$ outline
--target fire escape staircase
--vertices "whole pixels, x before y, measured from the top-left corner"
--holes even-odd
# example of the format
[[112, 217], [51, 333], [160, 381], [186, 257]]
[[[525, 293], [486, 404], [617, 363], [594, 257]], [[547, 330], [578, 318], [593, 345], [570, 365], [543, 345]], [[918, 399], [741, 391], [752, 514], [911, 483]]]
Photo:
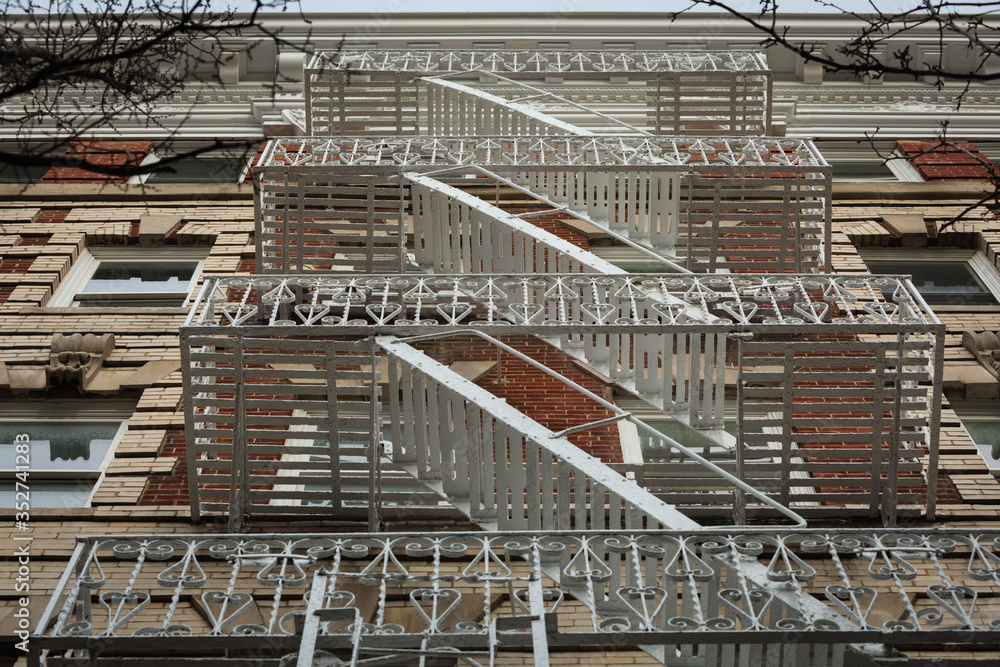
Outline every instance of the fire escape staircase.
[[[810, 141], [762, 137], [769, 112], [769, 73], [754, 54], [636, 54], [616, 59], [604, 54], [575, 54], [570, 71], [582, 78], [620, 77], [658, 90], [647, 98], [648, 128], [629, 126], [629, 134], [608, 135], [561, 120], [475, 86], [498, 81], [549, 100], [559, 96], [541, 87], [567, 54], [541, 53], [527, 66], [515, 54], [360, 52], [317, 55], [309, 70], [307, 109], [311, 137], [273, 141], [255, 168], [262, 182], [258, 222], [258, 274], [373, 275], [417, 269], [439, 276], [470, 275], [450, 291], [427, 281], [396, 294], [355, 281], [346, 290], [338, 279], [287, 309], [277, 304], [299, 288], [270, 291], [270, 322], [375, 326], [367, 333], [397, 333], [412, 317], [456, 328], [476, 318], [458, 316], [486, 308], [494, 326], [519, 324], [712, 442], [722, 465], [801, 511], [813, 512], [827, 501], [867, 505], [867, 513], [893, 524], [898, 505], [919, 503], [919, 486], [935, 483], [937, 405], [918, 384], [940, 383], [940, 325], [909, 284], [890, 278], [862, 279], [823, 276], [830, 263], [829, 218], [830, 169]], [[670, 282], [623, 279], [625, 271], [529, 223], [534, 213], [513, 213], [469, 191], [512, 188], [537, 200], [545, 213], [562, 212], [616, 239], [673, 272]], [[843, 391], [837, 386], [851, 379], [836, 357], [858, 353], [858, 340], [780, 344], [776, 340], [838, 324], [846, 336], [869, 336], [863, 362], [873, 377], [870, 389], [847, 402], [835, 433], [817, 433], [817, 426], [835, 421], [819, 411], [802, 415], [801, 405]], [[868, 483], [828, 481], [831, 460], [805, 460], [800, 448], [845, 439], [841, 458], [872, 458]], [[731, 374], [735, 356], [741, 396], [737, 435], [724, 430], [727, 363]], [[521, 285], [521, 303], [495, 305], [490, 289], [504, 295], [523, 275], [554, 277], [539, 299], [537, 286]], [[753, 128], [744, 138], [669, 136], [663, 130], [707, 129], [706, 118], [716, 129]], [[615, 296], [600, 304], [602, 287], [577, 284], [561, 274], [606, 275], [618, 281]], [[245, 298], [221, 307], [228, 323], [264, 322]], [[649, 335], [599, 334], [597, 328], [656, 321]], [[657, 481], [656, 465], [642, 467], [637, 477], [669, 498], [670, 474]], [[738, 106], [707, 108], [723, 88], [728, 96], [744, 93]], [[884, 402], [887, 390], [898, 398], [889, 413], [876, 415], [865, 402]], [[868, 437], [844, 437], [864, 421], [877, 423]], [[510, 276], [509, 281], [472, 285], [471, 276]], [[919, 447], [933, 452], [925, 472], [915, 457]], [[807, 379], [803, 358], [824, 351]], [[205, 301], [222, 304], [230, 300], [225, 287]], [[216, 314], [202, 312], [199, 327], [216, 321]], [[918, 325], [889, 340], [874, 340], [897, 334], [902, 323]], [[716, 283], [691, 270], [718, 272]], [[809, 392], [803, 387], [827, 383], [831, 388]], [[569, 327], [535, 327], [544, 321]]]
[[[253, 655], [277, 665], [493, 664], [502, 651], [531, 652], [535, 665], [549, 665], [550, 650], [640, 648], [666, 665], [775, 664], [841, 665], [893, 655], [891, 642], [996, 641], [1000, 630], [977, 609], [969, 578], [1000, 588], [998, 535], [804, 530], [803, 517], [823, 504], [857, 503], [865, 514], [893, 523], [906, 474], [934, 489], [944, 328], [904, 277], [830, 274], [829, 168], [810, 142], [769, 138], [771, 77], [760, 55], [741, 53], [345, 51], [317, 54], [307, 75], [307, 138], [273, 140], [254, 169], [261, 186], [257, 210], [257, 276], [207, 277], [181, 334], [192, 516], [227, 515], [233, 535], [82, 537], [32, 639], [31, 665], [112, 664], [152, 649], [210, 652], [212, 664], [238, 664]], [[431, 348], [468, 338], [530, 366], [600, 407], [609, 416], [554, 432], [434, 358]], [[504, 341], [506, 335], [537, 336], [714, 444], [702, 451], [683, 445]], [[530, 223], [533, 212], [515, 213], [474, 193], [504, 186], [589, 225], [667, 267], [663, 273], [633, 275]], [[684, 469], [655, 489], [656, 465], [608, 465], [570, 442], [574, 434], [618, 424]], [[367, 519], [369, 534], [269, 535], [238, 533], [252, 517]], [[445, 504], [484, 529], [479, 533], [378, 534], [383, 511], [420, 518], [440, 511]], [[645, 90], [625, 124], [572, 98], [573, 80]], [[682, 511], [684, 506], [717, 507], [737, 525], [705, 528]], [[831, 465], [868, 468], [869, 484], [853, 491], [830, 477]], [[909, 591], [920, 560], [922, 577], [937, 573], [924, 608]], [[736, 435], [724, 430], [726, 383], [737, 390]], [[750, 529], [746, 521], [765, 510], [793, 526]], [[405, 592], [418, 624], [392, 621]], [[950, 572], [952, 551], [969, 564], [961, 586]], [[181, 601], [202, 588], [197, 615], [183, 616]], [[560, 628], [561, 610], [571, 610], [579, 622]], [[924, 450], [932, 464], [913, 469], [915, 454]], [[819, 590], [821, 566], [835, 583]]]
[[[645, 471], [614, 469], [569, 442], [571, 433], [621, 421], [714, 479], [736, 524], [746, 524], [748, 504], [774, 511], [802, 527], [792, 479], [796, 429], [815, 427], [820, 415], [793, 416], [793, 401], [814, 398], [796, 384], [842, 383], [851, 374], [834, 357], [855, 352], [875, 375], [871, 389], [844, 403], [850, 412], [869, 401], [887, 405], [867, 441], [892, 441], [875, 460], [868, 512], [894, 524], [898, 472], [910, 465], [903, 448], [926, 447], [936, 457], [938, 405], [921, 384], [940, 389], [941, 326], [905, 278], [830, 276], [830, 170], [810, 141], [768, 138], [770, 76], [757, 56], [696, 57], [637, 54], [625, 59], [548, 53], [520, 68], [515, 54], [320, 53], [309, 70], [306, 101], [310, 138], [273, 140], [254, 169], [261, 183], [257, 223], [258, 277], [208, 278], [182, 332], [193, 516], [227, 512], [233, 531], [254, 515], [365, 515], [374, 531], [385, 507], [406, 505], [407, 481], [415, 480], [487, 531], [690, 530], [700, 525], [641, 485]], [[630, 414], [574, 385], [613, 414], [608, 419], [555, 433], [421, 351], [420, 341], [469, 334], [539, 365], [493, 336], [509, 332], [535, 334], [734, 455], [722, 466], [645, 425]], [[580, 78], [621, 77], [647, 85], [649, 129], [629, 125], [615, 136], [560, 120], [523, 103], [453, 79], [497, 80], [576, 109], [584, 106], [536, 85], [564, 55]], [[663, 264], [671, 273], [635, 276], [529, 223], [531, 214], [514, 214], [468, 192], [466, 186], [509, 187], [606, 234]], [[540, 569], [601, 618], [612, 619], [623, 610], [565, 579], [565, 568]], [[740, 403], [737, 435], [724, 431], [726, 371], [736, 353]], [[812, 598], [779, 593], [817, 628], [839, 616]], [[298, 665], [312, 664], [319, 617], [307, 613]], [[533, 591], [530, 628], [536, 638], [551, 634], [540, 591]], [[744, 574], [751, 588], [774, 591], [771, 573], [749, 569]], [[778, 491], [755, 489], [754, 466], [782, 480]], [[830, 344], [807, 339], [832, 324], [847, 337]], [[706, 126], [706, 117], [716, 136], [665, 136]], [[647, 651], [671, 665], [672, 652], [659, 643]], [[716, 79], [727, 83], [728, 106], [719, 103]], [[544, 640], [534, 648], [539, 665], [548, 659]], [[818, 504], [814, 488], [798, 507]], [[744, 444], [762, 442], [764, 454]], [[935, 469], [923, 480], [933, 488]], [[382, 432], [387, 413], [392, 435]]]

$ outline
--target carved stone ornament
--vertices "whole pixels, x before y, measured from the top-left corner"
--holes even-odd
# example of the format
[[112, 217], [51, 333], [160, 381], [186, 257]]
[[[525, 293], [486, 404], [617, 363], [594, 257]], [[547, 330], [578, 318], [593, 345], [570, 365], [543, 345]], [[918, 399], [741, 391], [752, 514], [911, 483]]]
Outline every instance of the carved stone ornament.
[[963, 337], [963, 344], [979, 361], [982, 365], [996, 377], [1000, 380], [1000, 332], [978, 332], [965, 331]]
[[46, 369], [46, 378], [50, 386], [61, 384], [78, 384], [82, 386], [96, 374], [107, 357], [115, 347], [115, 337], [111, 334], [95, 335], [78, 333], [70, 335], [54, 334], [51, 345], [50, 359]]

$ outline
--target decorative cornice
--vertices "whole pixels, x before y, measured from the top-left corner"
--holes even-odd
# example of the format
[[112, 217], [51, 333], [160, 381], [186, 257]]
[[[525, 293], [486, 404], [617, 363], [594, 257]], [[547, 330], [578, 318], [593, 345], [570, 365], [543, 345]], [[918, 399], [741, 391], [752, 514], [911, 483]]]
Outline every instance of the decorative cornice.
[[49, 364], [45, 368], [47, 384], [51, 385], [66, 384], [76, 384], [83, 388], [96, 374], [115, 347], [115, 338], [111, 333], [98, 336], [93, 334], [77, 334], [69, 335], [53, 334]]
[[983, 367], [1000, 380], [1000, 332], [985, 331], [981, 332], [965, 331], [963, 335], [963, 344], [977, 359]]

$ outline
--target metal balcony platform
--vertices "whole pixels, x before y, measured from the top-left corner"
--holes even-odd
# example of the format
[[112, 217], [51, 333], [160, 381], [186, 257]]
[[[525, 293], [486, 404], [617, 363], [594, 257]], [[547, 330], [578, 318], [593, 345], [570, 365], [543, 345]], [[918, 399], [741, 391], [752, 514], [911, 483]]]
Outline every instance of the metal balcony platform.
[[[561, 211], [653, 257], [686, 271], [777, 272], [804, 273], [830, 269], [829, 213], [832, 171], [811, 141], [774, 138], [688, 137], [427, 137], [405, 137], [272, 140], [254, 168], [261, 181], [256, 217], [258, 273], [321, 272], [348, 273], [401, 272], [406, 265], [407, 233], [413, 233], [418, 252], [433, 233], [439, 243], [458, 247], [465, 221], [449, 213], [449, 207], [440, 204], [428, 211], [421, 199], [456, 201], [459, 185], [513, 187], [555, 211]], [[467, 195], [461, 202], [479, 210], [487, 204]], [[443, 184], [440, 176], [465, 177]], [[466, 253], [478, 244], [466, 239]]]
[[[272, 276], [208, 278], [180, 335], [190, 441], [199, 453], [191, 468], [229, 465], [202, 455], [227, 442], [245, 443], [247, 438], [301, 438], [291, 411], [308, 403], [324, 412], [303, 423], [326, 423], [336, 406], [394, 400], [397, 388], [378, 399], [376, 365], [384, 365], [383, 383], [396, 366], [367, 341], [376, 336], [420, 336], [427, 333], [535, 334], [578, 358], [625, 389], [690, 426], [711, 433], [722, 430], [727, 371], [740, 396], [736, 439], [729, 438], [731, 472], [799, 512], [817, 503], [862, 504], [870, 515], [894, 523], [897, 504], [917, 501], [921, 488], [935, 488], [944, 328], [905, 278], [893, 276], [681, 275], [562, 275], [526, 276]], [[659, 473], [654, 465], [644, 479], [652, 488], [677, 483]], [[449, 465], [472, 465], [468, 452], [448, 456]], [[936, 502], [930, 493], [925, 511], [933, 517]], [[859, 463], [839, 471], [838, 460]], [[917, 460], [926, 453], [928, 466], [922, 470]], [[364, 433], [378, 434], [375, 424]]]
[[[712, 131], [732, 135], [765, 135], [769, 130], [773, 78], [762, 54], [747, 52], [621, 51], [555, 51], [429, 50], [369, 51], [317, 52], [306, 70], [306, 133], [320, 135], [411, 133], [457, 130], [499, 135], [529, 128], [543, 133], [560, 125], [549, 110], [544, 119], [521, 101], [546, 100], [560, 102], [604, 119], [620, 133], [623, 125], [637, 134], [671, 134]], [[591, 109], [562, 89], [580, 83], [641, 86], [645, 96], [639, 110], [644, 119], [637, 128]], [[521, 94], [505, 98], [490, 93], [496, 84], [517, 89]]]
[[255, 171], [271, 168], [317, 173], [321, 167], [373, 169], [370, 173], [395, 173], [402, 167], [418, 170], [423, 167], [434, 169], [471, 165], [532, 171], [566, 170], [572, 167], [591, 168], [607, 167], [622, 171], [640, 171], [655, 168], [693, 171], [703, 168], [722, 173], [730, 167], [767, 168], [776, 173], [792, 174], [799, 169], [817, 173], [806, 178], [820, 179], [829, 167], [811, 140], [773, 137], [733, 136], [707, 134], [639, 137], [631, 136], [527, 136], [521, 135], [490, 137], [405, 134], [370, 137], [345, 134], [334, 137], [313, 136], [271, 140], [255, 167]]
[[697, 528], [683, 531], [535, 532], [504, 533], [97, 536], [80, 538], [30, 641], [29, 665], [41, 667], [161, 664], [167, 654], [172, 665], [298, 665], [364, 665], [377, 658], [409, 665], [436, 659], [476, 666], [523, 658], [540, 667], [558, 652], [587, 660], [589, 651], [615, 651], [626, 657], [641, 648], [663, 664], [715, 667], [738, 664], [842, 666], [893, 656], [897, 665], [910, 653], [931, 661], [936, 649], [951, 660], [973, 655], [983, 661], [1000, 639], [995, 600], [1000, 592], [1000, 532], [989, 530], [810, 530]]

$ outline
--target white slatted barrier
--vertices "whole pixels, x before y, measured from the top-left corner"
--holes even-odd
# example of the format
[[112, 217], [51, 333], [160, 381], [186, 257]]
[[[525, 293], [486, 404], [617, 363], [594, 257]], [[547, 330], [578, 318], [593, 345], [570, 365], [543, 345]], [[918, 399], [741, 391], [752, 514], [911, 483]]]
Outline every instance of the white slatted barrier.
[[382, 471], [377, 366], [370, 340], [346, 341], [272, 337], [263, 335], [198, 335], [182, 338], [187, 396], [185, 410], [188, 473], [192, 516], [228, 515], [231, 528], [238, 529], [250, 517], [286, 515], [366, 518], [377, 526], [382, 490], [385, 502], [395, 505], [414, 500], [436, 503], [436, 496], [406, 486], [406, 475]]
[[507, 405], [505, 401], [465, 379], [403, 341], [381, 336], [376, 342], [389, 356], [389, 402], [393, 434], [393, 461], [411, 470], [415, 477], [431, 485], [438, 485], [452, 504], [489, 530], [527, 530], [622, 529], [691, 525], [689, 519], [560, 436]]
[[556, 203], [564, 206], [599, 226], [619, 233], [631, 240], [646, 245], [670, 257], [674, 257], [681, 223], [682, 173], [678, 171], [628, 172], [617, 173], [605, 171], [568, 171], [546, 172], [533, 171], [513, 174], [512, 180]]
[[427, 134], [434, 135], [478, 136], [523, 136], [568, 135], [592, 136], [593, 132], [564, 122], [519, 103], [445, 79], [423, 78], [427, 122], [423, 124]]
[[420, 80], [409, 74], [398, 71], [373, 71], [363, 73], [351, 70], [322, 69], [321, 75], [309, 68], [306, 72], [306, 125], [308, 134], [331, 136], [349, 135], [356, 136], [369, 135], [416, 134], [421, 132], [420, 109], [422, 93]]
[[[854, 506], [892, 526], [901, 506], [919, 506], [927, 488], [920, 460], [932, 446], [927, 417], [932, 411], [928, 389], [933, 376], [934, 339], [921, 336], [837, 340], [820, 336], [786, 340], [741, 340], [738, 391], [738, 456], [743, 478], [768, 491], [781, 502], [795, 507], [807, 502]], [[793, 478], [793, 472], [808, 473]]]
[[616, 274], [624, 271], [592, 254], [542, 229], [441, 181], [416, 174], [407, 174], [406, 179], [410, 186], [414, 238], [413, 250], [417, 265], [432, 273], [507, 274], [561, 273], [593, 273]]
[[405, 265], [405, 235], [403, 231], [403, 211], [405, 204], [405, 193], [397, 178], [341, 170], [328, 172], [298, 173], [286, 165], [261, 170], [260, 187], [255, 214], [257, 274], [282, 273], [339, 273], [344, 274], [394, 272], [402, 271]]

